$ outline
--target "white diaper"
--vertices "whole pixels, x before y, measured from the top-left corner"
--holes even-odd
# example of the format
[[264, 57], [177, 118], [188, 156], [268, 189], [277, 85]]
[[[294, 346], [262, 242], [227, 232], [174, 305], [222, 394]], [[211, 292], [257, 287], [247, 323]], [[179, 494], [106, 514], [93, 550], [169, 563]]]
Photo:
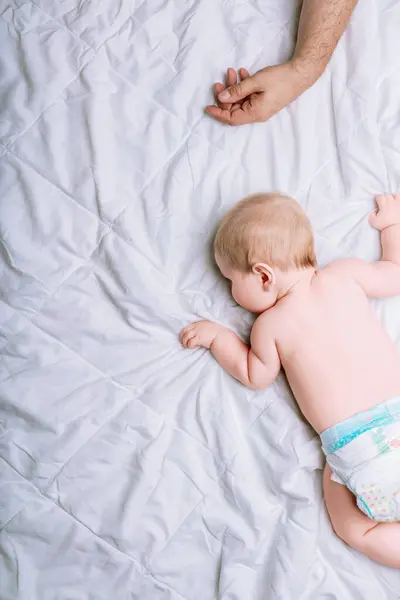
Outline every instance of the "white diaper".
[[357, 498], [357, 506], [370, 518], [377, 521], [400, 521], [400, 399], [396, 399], [351, 417], [321, 433], [321, 438], [328, 463], [332, 470], [332, 479], [347, 486]]

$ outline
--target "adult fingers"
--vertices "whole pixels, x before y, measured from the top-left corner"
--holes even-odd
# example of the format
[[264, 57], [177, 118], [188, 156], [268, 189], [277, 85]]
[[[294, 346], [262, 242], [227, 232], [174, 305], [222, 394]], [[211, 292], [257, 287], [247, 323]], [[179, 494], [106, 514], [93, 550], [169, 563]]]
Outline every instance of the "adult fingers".
[[236, 70], [231, 67], [230, 66], [227, 70], [225, 78], [226, 87], [228, 87], [237, 83], [238, 76]]
[[242, 109], [242, 105], [240, 103], [236, 103], [231, 106], [231, 112], [236, 112], [234, 111], [238, 110]]
[[248, 76], [241, 81], [230, 86], [218, 94], [218, 98], [219, 102], [228, 103], [234, 103], [238, 102], [242, 100], [253, 93], [260, 91], [260, 87], [257, 78]]
[[[235, 112], [237, 110], [241, 109], [241, 103], [230, 104], [217, 103], [219, 104], [221, 108], [226, 108], [231, 110], [231, 112]], [[245, 79], [250, 76], [248, 71], [244, 68], [240, 68], [238, 72], [239, 76], [241, 80]], [[237, 74], [235, 70], [230, 68], [228, 71], [232, 70], [234, 73], [235, 80], [233, 82], [233, 75], [231, 80], [227, 81], [227, 86], [235, 85], [233, 84], [237, 83]]]
[[214, 91], [215, 101], [217, 105], [221, 107], [223, 106], [218, 100], [218, 96], [221, 92], [225, 90], [225, 85], [221, 83], [218, 82], [214, 84]]
[[221, 83], [218, 82], [214, 84], [214, 92], [216, 96], [224, 90], [225, 90], [225, 85]]
[[238, 107], [233, 110], [225, 110], [219, 107], [215, 106], [207, 106], [205, 110], [211, 116], [221, 122], [231, 125], [242, 125], [254, 122], [256, 120], [252, 111], [245, 110], [239, 104]]
[[[238, 74], [234, 68], [228, 67], [225, 80], [226, 81], [225, 85], [219, 82], [216, 82], [213, 87], [213, 89], [217, 106], [218, 106], [224, 110], [237, 110], [241, 105], [232, 105], [232, 103], [226, 102], [220, 102], [218, 97], [226, 88], [237, 84]], [[249, 72], [245, 68], [240, 68], [239, 72], [239, 76], [241, 80], [245, 79], [249, 77]]]
[[[236, 70], [230, 67], [227, 71], [226, 78], [226, 84], [225, 89], [236, 84], [238, 79], [237, 73]], [[219, 102], [219, 106], [223, 109], [230, 110], [232, 106], [232, 103], [223, 103]], [[223, 91], [219, 93], [221, 93], [225, 90], [221, 90]]]
[[214, 92], [217, 105], [221, 108], [225, 110], [231, 110], [231, 103], [223, 103], [218, 100], [218, 95], [224, 91], [228, 87], [233, 85], [237, 83], [237, 75], [236, 70], [230, 67], [227, 71], [225, 78], [225, 85], [218, 82], [214, 84]]
[[237, 74], [236, 70], [230, 67], [227, 69], [226, 78], [226, 87], [229, 87], [237, 83]]

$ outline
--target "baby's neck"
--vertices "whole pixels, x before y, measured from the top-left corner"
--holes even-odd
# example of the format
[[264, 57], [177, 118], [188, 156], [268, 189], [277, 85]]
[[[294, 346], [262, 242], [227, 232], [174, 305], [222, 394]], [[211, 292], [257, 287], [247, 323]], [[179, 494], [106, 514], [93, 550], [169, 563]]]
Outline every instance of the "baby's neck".
[[312, 267], [305, 269], [295, 269], [279, 273], [278, 280], [278, 300], [279, 300], [285, 297], [299, 292], [310, 286], [311, 281], [316, 273], [316, 269]]

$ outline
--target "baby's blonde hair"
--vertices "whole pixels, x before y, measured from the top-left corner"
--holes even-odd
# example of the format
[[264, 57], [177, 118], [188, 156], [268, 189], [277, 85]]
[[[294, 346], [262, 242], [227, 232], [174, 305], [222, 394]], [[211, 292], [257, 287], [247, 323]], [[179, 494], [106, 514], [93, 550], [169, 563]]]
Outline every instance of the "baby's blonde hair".
[[214, 241], [214, 253], [232, 268], [248, 273], [256, 263], [262, 262], [284, 271], [294, 268], [301, 269], [317, 266], [314, 245], [314, 239], [311, 224], [302, 208], [293, 198], [276, 193], [254, 195], [240, 201], [225, 215], [221, 222]]

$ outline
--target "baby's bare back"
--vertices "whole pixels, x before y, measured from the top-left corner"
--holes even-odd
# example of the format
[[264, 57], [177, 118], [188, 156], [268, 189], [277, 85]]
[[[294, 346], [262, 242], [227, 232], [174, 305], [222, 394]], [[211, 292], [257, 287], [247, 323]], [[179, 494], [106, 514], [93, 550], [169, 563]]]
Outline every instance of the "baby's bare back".
[[317, 272], [308, 288], [284, 299], [275, 312], [274, 320], [277, 325], [277, 345], [282, 364], [296, 399], [304, 415], [315, 429], [320, 432], [354, 414], [367, 409], [400, 394], [400, 360], [395, 346], [375, 315], [363, 290], [351, 279], [342, 278], [329, 266]]

